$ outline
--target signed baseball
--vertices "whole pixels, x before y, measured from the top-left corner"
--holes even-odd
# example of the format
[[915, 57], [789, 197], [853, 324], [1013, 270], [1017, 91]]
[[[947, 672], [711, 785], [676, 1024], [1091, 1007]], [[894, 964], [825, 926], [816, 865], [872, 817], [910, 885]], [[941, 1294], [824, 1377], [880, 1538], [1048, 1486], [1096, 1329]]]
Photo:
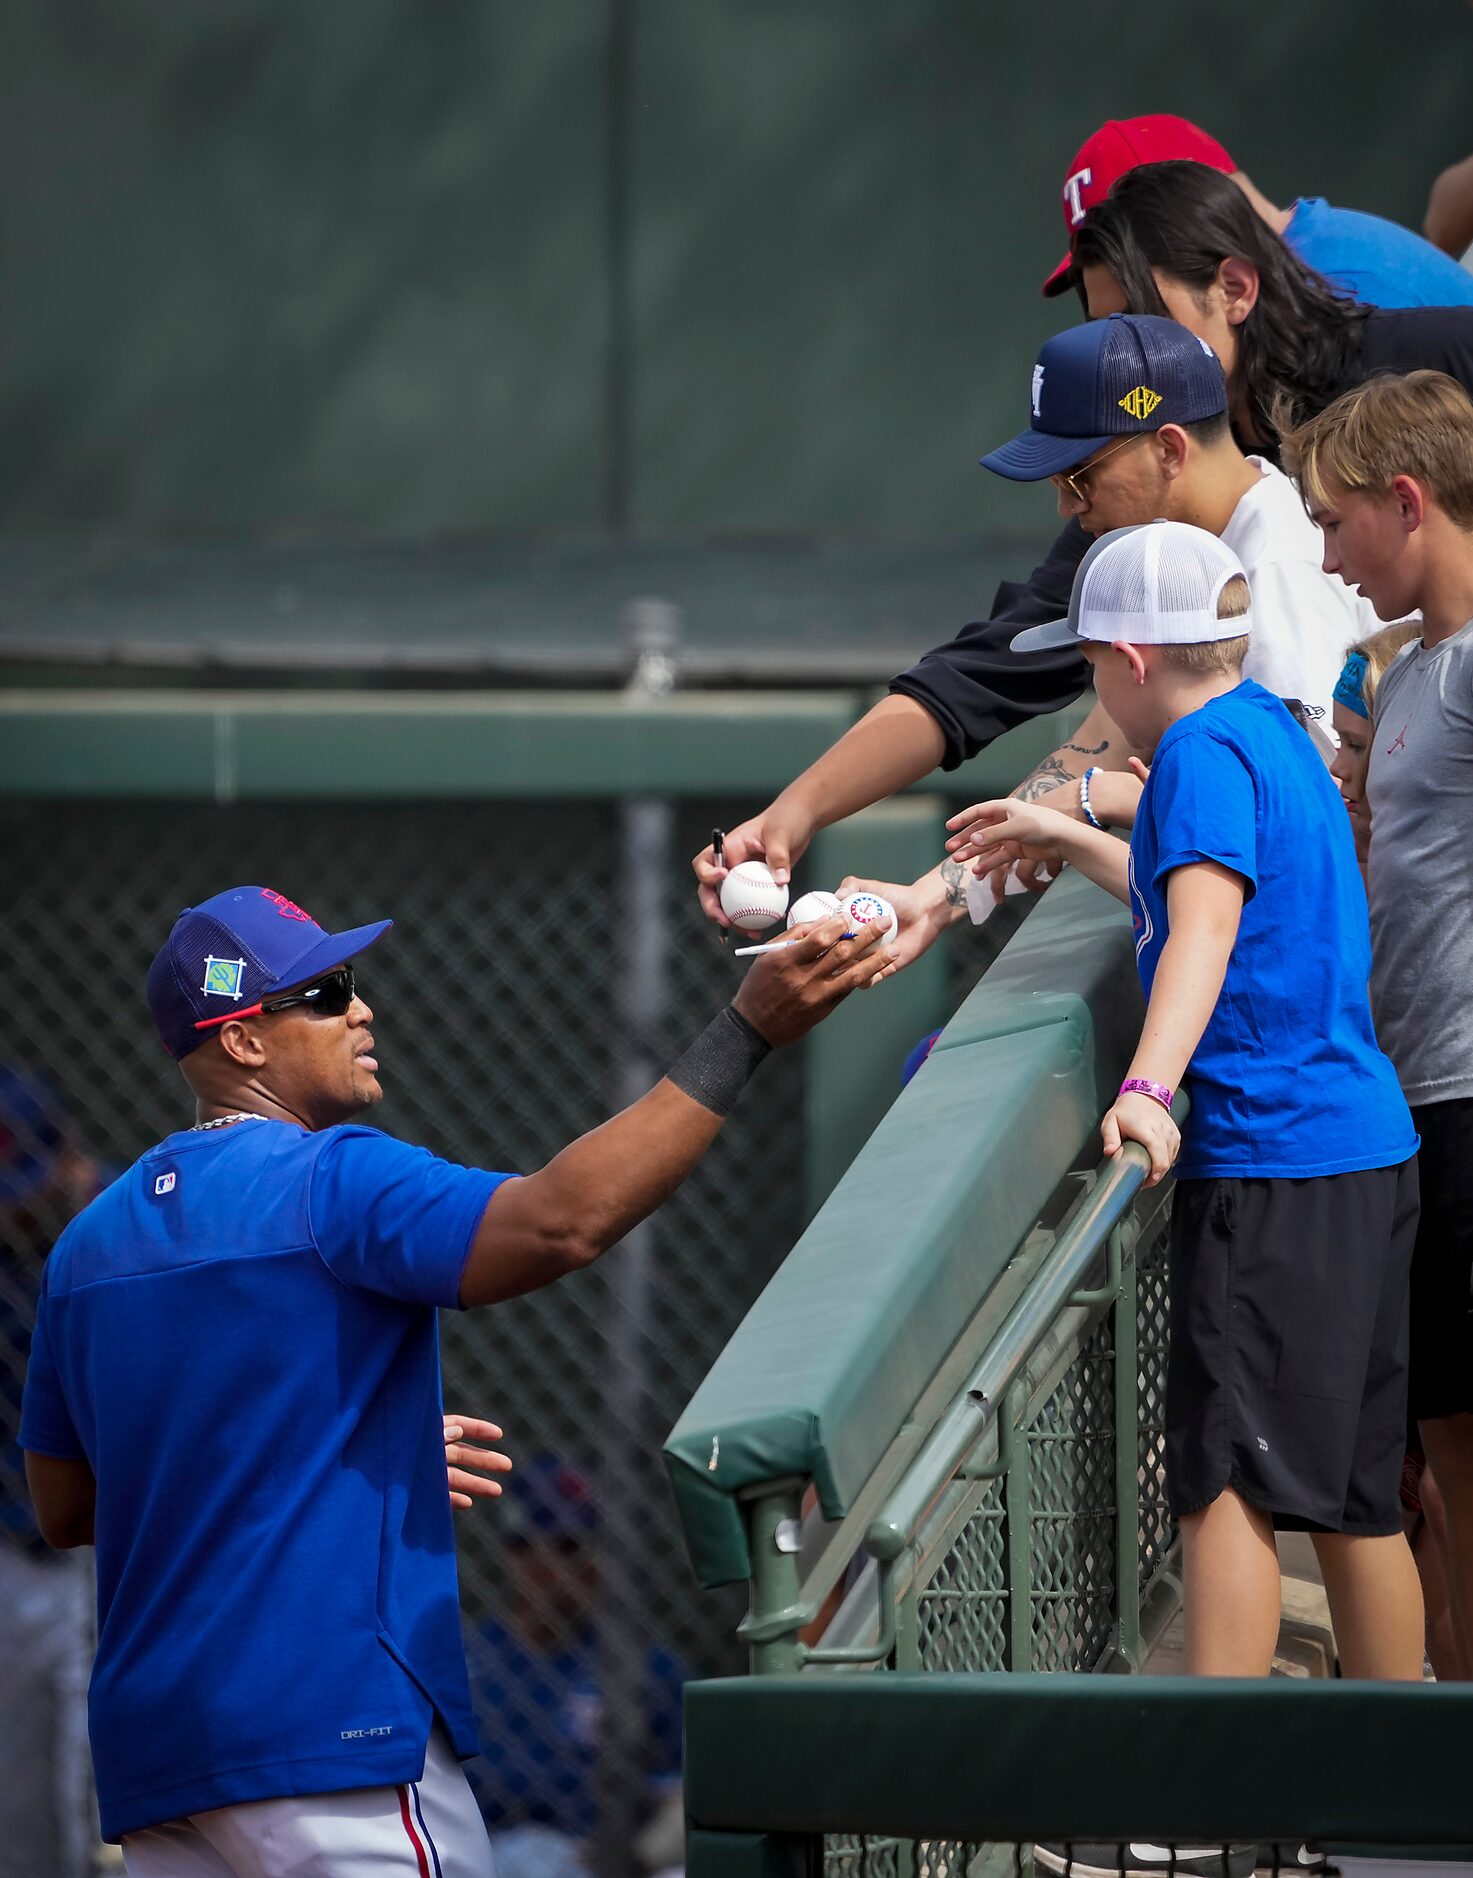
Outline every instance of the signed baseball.
[[733, 866], [721, 884], [720, 903], [723, 911], [736, 929], [750, 932], [761, 931], [778, 923], [785, 913], [789, 898], [787, 887], [777, 884], [765, 863], [748, 860]]
[[881, 896], [865, 891], [860, 891], [851, 894], [841, 900], [840, 909], [851, 928], [859, 929], [878, 922], [882, 927], [881, 944], [894, 938], [898, 930], [898, 920], [894, 907]]
[[841, 910], [841, 903], [837, 895], [821, 890], [811, 890], [800, 896], [789, 909], [786, 924], [789, 929], [799, 924], [806, 924], [830, 918], [839, 914]]

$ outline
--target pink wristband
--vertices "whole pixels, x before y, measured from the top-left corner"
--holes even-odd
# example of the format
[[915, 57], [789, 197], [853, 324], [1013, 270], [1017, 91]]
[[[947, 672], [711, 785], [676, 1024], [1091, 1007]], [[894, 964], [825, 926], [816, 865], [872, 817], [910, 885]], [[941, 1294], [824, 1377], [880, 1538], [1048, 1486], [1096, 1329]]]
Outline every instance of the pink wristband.
[[1118, 1094], [1140, 1093], [1155, 1101], [1169, 1111], [1173, 1100], [1173, 1091], [1165, 1085], [1144, 1078], [1127, 1078], [1120, 1086]]

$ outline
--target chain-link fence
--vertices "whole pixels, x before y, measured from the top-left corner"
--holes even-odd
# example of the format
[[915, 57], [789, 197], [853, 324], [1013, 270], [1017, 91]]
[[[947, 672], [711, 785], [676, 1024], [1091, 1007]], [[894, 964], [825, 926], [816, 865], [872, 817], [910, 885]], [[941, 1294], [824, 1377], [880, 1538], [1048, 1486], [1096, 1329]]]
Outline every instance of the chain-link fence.
[[962, 1671], [1001, 1669], [1082, 1671], [1094, 1668], [1111, 1646], [1120, 1610], [1149, 1584], [1176, 1539], [1176, 1527], [1165, 1501], [1163, 1462], [1167, 1301], [1166, 1278], [1167, 1227], [1164, 1218], [1136, 1261], [1137, 1587], [1117, 1585], [1118, 1520], [1114, 1311], [1101, 1315], [1047, 1400], [1032, 1415], [1023, 1436], [1028, 1477], [1028, 1646], [1025, 1660], [1015, 1661], [1010, 1616], [1009, 1532], [1003, 1479], [989, 1481], [916, 1600], [920, 1669]]
[[[32, 1198], [6, 1210], [0, 1362], [11, 1439], [40, 1260], [97, 1167], [104, 1177], [192, 1118], [184, 1084], [154, 1036], [141, 990], [148, 961], [178, 910], [237, 880], [275, 884], [333, 929], [391, 914], [397, 927], [361, 964], [388, 1097], [373, 1120], [452, 1159], [503, 1169], [530, 1169], [612, 1110], [631, 1048], [666, 1062], [730, 992], [738, 970], [701, 922], [684, 859], [706, 839], [712, 813], [693, 802], [675, 812], [672, 867], [651, 889], [667, 923], [665, 1017], [638, 1040], [620, 1028], [612, 924], [618, 808], [605, 803], [368, 807], [309, 802], [228, 807], [107, 802], [7, 807], [0, 812], [14, 892], [0, 921], [0, 1064], [46, 1093], [31, 1124], [19, 1117], [7, 1153], [24, 1161]], [[663, 1435], [802, 1225], [802, 1063], [796, 1051], [770, 1062], [705, 1161], [652, 1226], [641, 1285], [620, 1281], [627, 1248], [550, 1290], [484, 1312], [444, 1318], [445, 1403], [501, 1422], [518, 1461], [554, 1455], [587, 1483], [604, 1519], [586, 1571], [530, 1574], [509, 1563], [516, 1475], [505, 1503], [459, 1516], [463, 1612], [495, 1778], [482, 1795], [492, 1824], [564, 1827], [595, 1845], [598, 1870], [617, 1870], [649, 1812], [649, 1776], [679, 1750], [647, 1710], [678, 1689], [680, 1676], [737, 1669], [732, 1602], [696, 1592], [656, 1458]], [[20, 1507], [19, 1453], [7, 1445], [0, 1497]], [[509, 1719], [508, 1665], [527, 1677], [542, 1675]], [[575, 1534], [550, 1536], [564, 1553]]]

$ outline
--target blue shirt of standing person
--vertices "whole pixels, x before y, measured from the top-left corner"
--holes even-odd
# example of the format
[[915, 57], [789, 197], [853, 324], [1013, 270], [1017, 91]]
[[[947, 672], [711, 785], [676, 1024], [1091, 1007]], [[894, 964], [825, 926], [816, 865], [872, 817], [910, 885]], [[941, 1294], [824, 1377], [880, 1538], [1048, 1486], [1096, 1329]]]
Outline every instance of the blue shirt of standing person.
[[1160, 740], [1131, 834], [1129, 878], [1139, 973], [1148, 998], [1168, 932], [1166, 887], [1172, 871], [1205, 859], [1230, 868], [1247, 883], [1242, 918], [1223, 988], [1190, 1064], [1191, 1119], [1176, 1168], [1178, 1178], [1302, 1178], [1393, 1165], [1415, 1153], [1417, 1139], [1392, 1066], [1376, 1043], [1366, 991], [1370, 970], [1369, 936], [1352, 835], [1337, 792], [1319, 755], [1280, 700], [1249, 679], [1173, 723]]
[[1296, 200], [1282, 235], [1287, 245], [1342, 293], [1363, 303], [1388, 308], [1473, 305], [1473, 275], [1412, 231], [1378, 216], [1334, 206], [1319, 196]]
[[647, 1095], [522, 1179], [447, 1163], [358, 1123], [383, 1096], [370, 1007], [357, 991], [353, 960], [387, 932], [388, 920], [331, 933], [276, 889], [246, 884], [182, 911], [149, 969], [146, 993], [157, 1031], [195, 1098], [196, 1122], [149, 1150], [66, 1228], [43, 1269], [19, 1435], [41, 1535], [60, 1550], [96, 1545], [99, 1645], [89, 1707], [103, 1829], [140, 1869], [167, 1846], [169, 1862], [246, 1864], [269, 1837], [282, 1870], [352, 1823], [353, 1847], [312, 1869], [356, 1876], [383, 1848], [411, 1846], [425, 1872], [438, 1835], [457, 1846], [455, 1870], [491, 1872], [483, 1825], [459, 1763], [478, 1748], [459, 1616], [435, 1310], [493, 1304], [586, 1268], [669, 1196], [699, 1160], [760, 1062], [885, 968], [886, 952], [832, 918], [745, 976], [734, 998]]

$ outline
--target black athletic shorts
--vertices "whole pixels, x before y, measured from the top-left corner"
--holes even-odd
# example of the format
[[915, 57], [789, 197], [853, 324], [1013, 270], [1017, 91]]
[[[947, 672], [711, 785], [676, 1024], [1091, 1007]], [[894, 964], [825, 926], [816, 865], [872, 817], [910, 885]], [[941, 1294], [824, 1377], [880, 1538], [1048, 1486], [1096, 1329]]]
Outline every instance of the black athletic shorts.
[[1412, 1261], [1410, 1388], [1413, 1416], [1425, 1420], [1473, 1410], [1473, 1221], [1473, 1097], [1413, 1107], [1412, 1116], [1423, 1142], [1418, 1155], [1423, 1207]]
[[1398, 1166], [1322, 1177], [1185, 1179], [1175, 1183], [1170, 1244], [1171, 1341], [1166, 1411], [1166, 1484], [1169, 1503], [1177, 1516], [1200, 1510], [1229, 1488], [1273, 1516], [1277, 1528], [1380, 1536], [1402, 1530], [1399, 1490], [1406, 1431], [1409, 1267], [1419, 1208], [1416, 1156]]

